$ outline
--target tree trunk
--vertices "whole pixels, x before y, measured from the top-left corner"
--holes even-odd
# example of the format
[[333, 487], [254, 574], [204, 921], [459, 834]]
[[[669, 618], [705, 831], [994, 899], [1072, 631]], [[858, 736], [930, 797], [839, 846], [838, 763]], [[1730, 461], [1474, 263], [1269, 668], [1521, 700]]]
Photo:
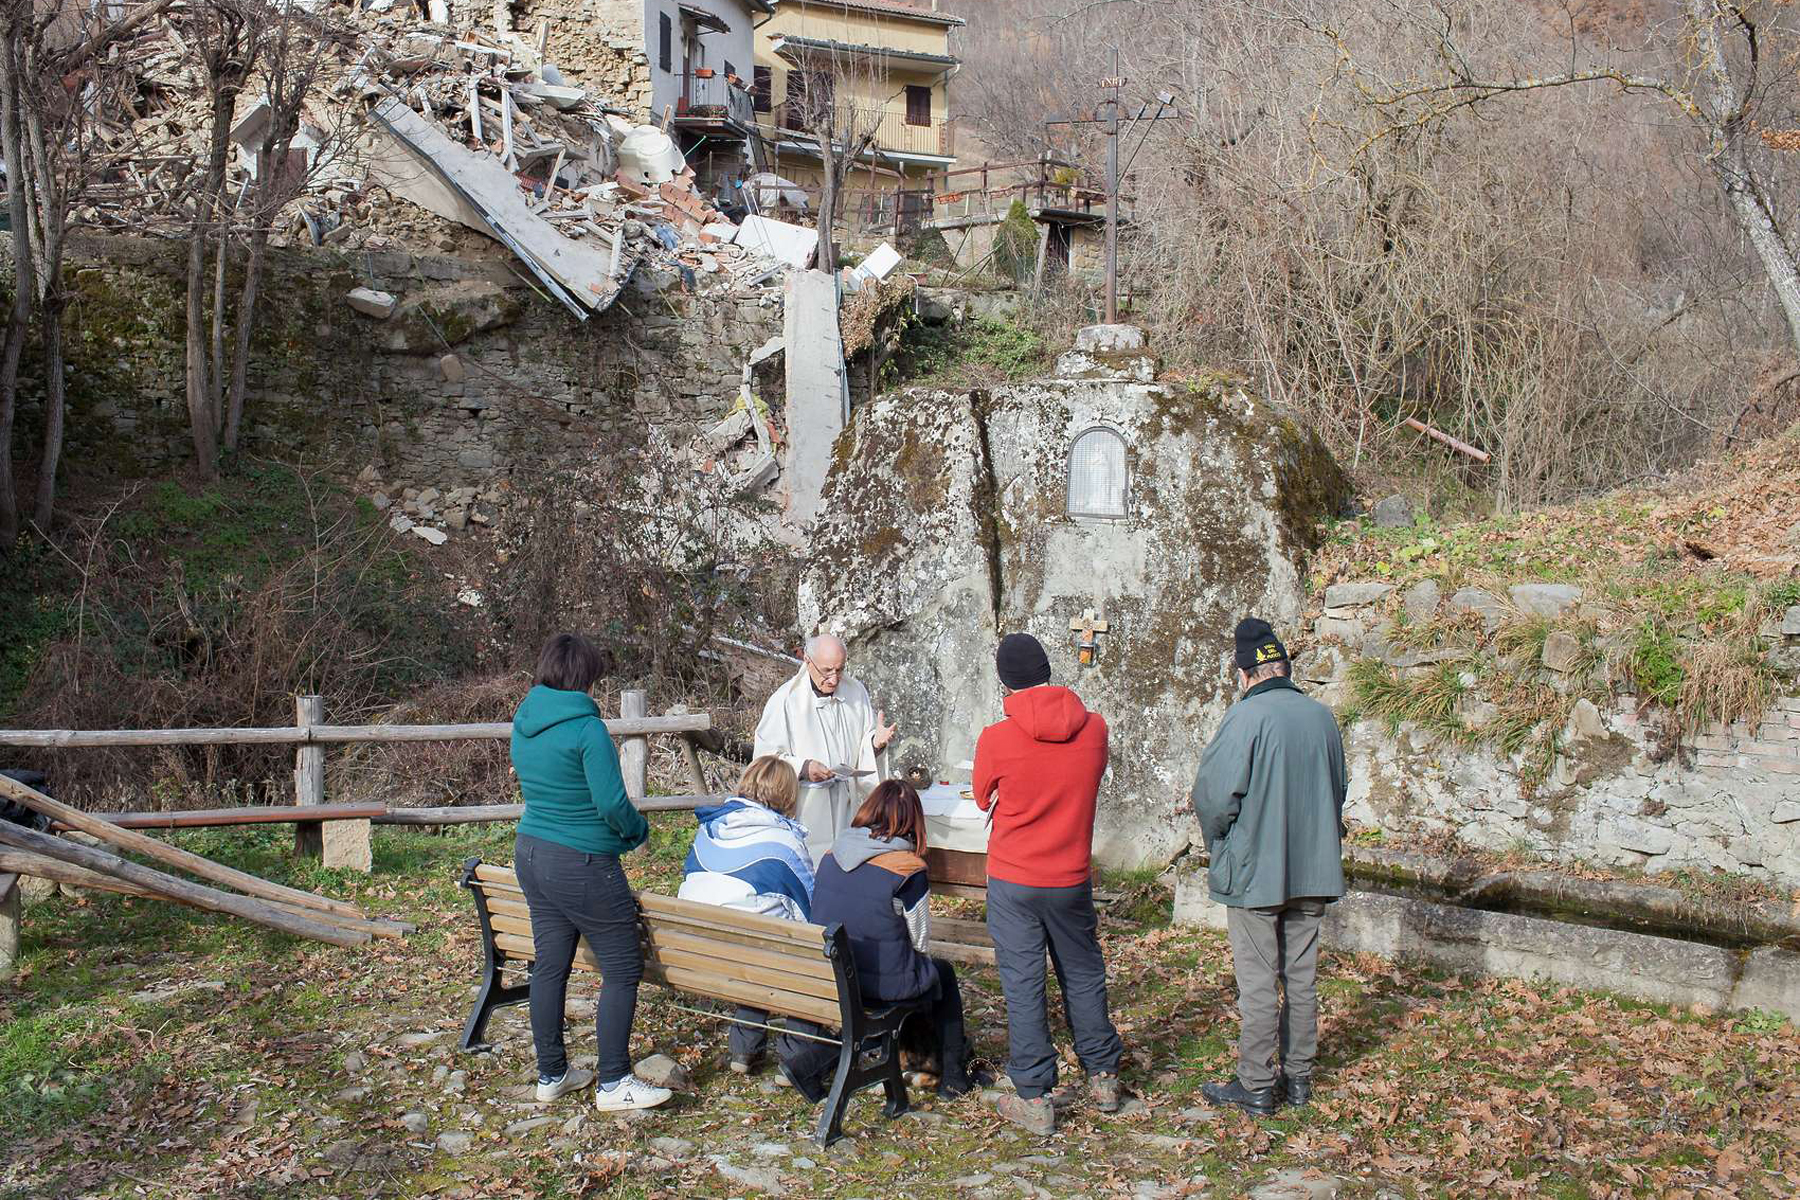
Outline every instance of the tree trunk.
[[[40, 333], [44, 356], [45, 400], [45, 419], [42, 457], [39, 465], [33, 522], [43, 534], [48, 535], [53, 517], [57, 472], [64, 441], [65, 381], [62, 335], [62, 323], [65, 300], [58, 280], [51, 283], [39, 307]], [[49, 263], [49, 270], [58, 270], [60, 263]]]
[[[12, 466], [12, 443], [16, 409], [19, 366], [28, 329], [34, 286], [28, 228], [27, 200], [23, 186], [9, 187], [9, 210], [14, 271], [14, 290], [0, 355], [0, 552], [10, 551], [16, 543], [19, 527], [18, 500]], [[19, 123], [17, 28], [3, 30], [4, 45], [0, 47], [0, 146], [8, 180], [23, 180], [26, 174]]]
[[233, 213], [223, 210], [224, 197], [221, 193], [221, 206], [211, 305], [209, 377], [215, 429], [222, 425], [225, 393], [226, 282], [230, 243], [230, 225]]
[[190, 429], [196, 452], [196, 464], [203, 477], [210, 479], [218, 475], [219, 411], [217, 385], [210, 368], [207, 308], [206, 253], [210, 223], [222, 217], [222, 198], [231, 119], [238, 89], [234, 84], [217, 85], [212, 98], [210, 137], [205, 179], [196, 203], [193, 226], [190, 234], [186, 278], [186, 387]]
[[236, 453], [247, 387], [247, 365], [249, 361], [260, 279], [264, 264], [268, 235], [265, 225], [259, 221], [258, 226], [253, 230], [245, 268], [245, 276], [237, 310], [234, 352], [224, 433], [224, 446], [227, 452]]
[[1781, 305], [1796, 352], [1800, 354], [1800, 266], [1751, 178], [1741, 147], [1729, 142], [1711, 161], [1713, 171], [1724, 191], [1740, 226], [1757, 254], [1765, 274]]
[[202, 476], [209, 479], [217, 474], [217, 433], [212, 423], [208, 370], [204, 305], [205, 245], [202, 222], [196, 221], [196, 228], [190, 237], [186, 277], [186, 390], [189, 419], [197, 466]]
[[832, 142], [835, 132], [831, 122], [825, 121], [817, 134], [823, 169], [817, 222], [818, 242], [816, 261], [817, 269], [829, 273], [835, 273], [837, 266], [833, 239], [840, 194], [837, 158]]

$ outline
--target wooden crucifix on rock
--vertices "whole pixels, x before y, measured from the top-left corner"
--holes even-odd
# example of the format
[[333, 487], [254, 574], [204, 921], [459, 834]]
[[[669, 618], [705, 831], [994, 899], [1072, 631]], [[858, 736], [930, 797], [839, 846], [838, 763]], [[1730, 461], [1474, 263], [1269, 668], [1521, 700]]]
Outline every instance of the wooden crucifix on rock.
[[1098, 645], [1098, 635], [1109, 631], [1109, 624], [1105, 619], [1098, 617], [1094, 608], [1085, 609], [1081, 617], [1071, 620], [1069, 627], [1074, 635], [1073, 641], [1078, 651], [1078, 665], [1091, 667], [1096, 661]]

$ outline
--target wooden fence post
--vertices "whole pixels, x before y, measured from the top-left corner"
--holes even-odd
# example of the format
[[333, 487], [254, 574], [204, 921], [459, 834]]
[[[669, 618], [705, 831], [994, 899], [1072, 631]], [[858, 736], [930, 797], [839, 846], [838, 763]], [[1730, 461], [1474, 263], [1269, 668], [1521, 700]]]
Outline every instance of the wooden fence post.
[[[296, 806], [318, 805], [325, 803], [324, 747], [303, 741], [297, 749], [294, 776]], [[322, 823], [316, 822], [297, 822], [295, 828], [295, 851], [297, 855], [317, 857], [323, 853]], [[324, 724], [323, 698], [316, 695], [296, 695], [295, 700], [295, 723], [298, 728]]]
[[20, 950], [20, 921], [22, 913], [22, 888], [17, 874], [0, 874], [0, 980], [11, 979], [15, 973]]
[[[623, 738], [620, 753], [621, 770], [627, 795], [634, 800], [642, 800], [647, 792], [647, 737], [640, 735]], [[620, 717], [644, 717], [647, 713], [647, 693], [636, 689], [621, 692]]]

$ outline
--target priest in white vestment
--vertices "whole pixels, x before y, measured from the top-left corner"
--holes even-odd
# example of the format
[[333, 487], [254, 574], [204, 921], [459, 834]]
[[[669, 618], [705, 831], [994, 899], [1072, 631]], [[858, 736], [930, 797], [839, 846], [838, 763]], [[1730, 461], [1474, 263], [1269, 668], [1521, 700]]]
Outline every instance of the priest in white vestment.
[[846, 648], [840, 640], [827, 634], [808, 639], [802, 670], [768, 699], [755, 733], [754, 755], [777, 755], [794, 768], [801, 784], [796, 818], [806, 827], [808, 848], [816, 864], [848, 826], [859, 804], [886, 775], [886, 749], [897, 730], [872, 705], [865, 685], [845, 673]]

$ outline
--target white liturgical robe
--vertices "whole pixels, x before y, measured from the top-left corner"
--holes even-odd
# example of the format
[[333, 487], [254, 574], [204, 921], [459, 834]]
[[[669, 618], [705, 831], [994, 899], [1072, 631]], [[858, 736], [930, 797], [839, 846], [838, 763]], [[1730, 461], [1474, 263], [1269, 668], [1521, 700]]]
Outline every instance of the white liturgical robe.
[[[833, 695], [817, 694], [804, 665], [796, 676], [774, 692], [766, 704], [753, 739], [755, 756], [778, 755], [801, 775], [797, 819], [807, 828], [807, 845], [815, 863], [829, 850], [839, 834], [848, 827], [858, 805], [885, 776], [886, 754], [875, 751], [876, 714], [864, 684], [850, 676], [843, 677]], [[859, 778], [812, 783], [803, 776], [803, 765], [809, 759], [829, 768], [845, 767], [869, 773]]]

